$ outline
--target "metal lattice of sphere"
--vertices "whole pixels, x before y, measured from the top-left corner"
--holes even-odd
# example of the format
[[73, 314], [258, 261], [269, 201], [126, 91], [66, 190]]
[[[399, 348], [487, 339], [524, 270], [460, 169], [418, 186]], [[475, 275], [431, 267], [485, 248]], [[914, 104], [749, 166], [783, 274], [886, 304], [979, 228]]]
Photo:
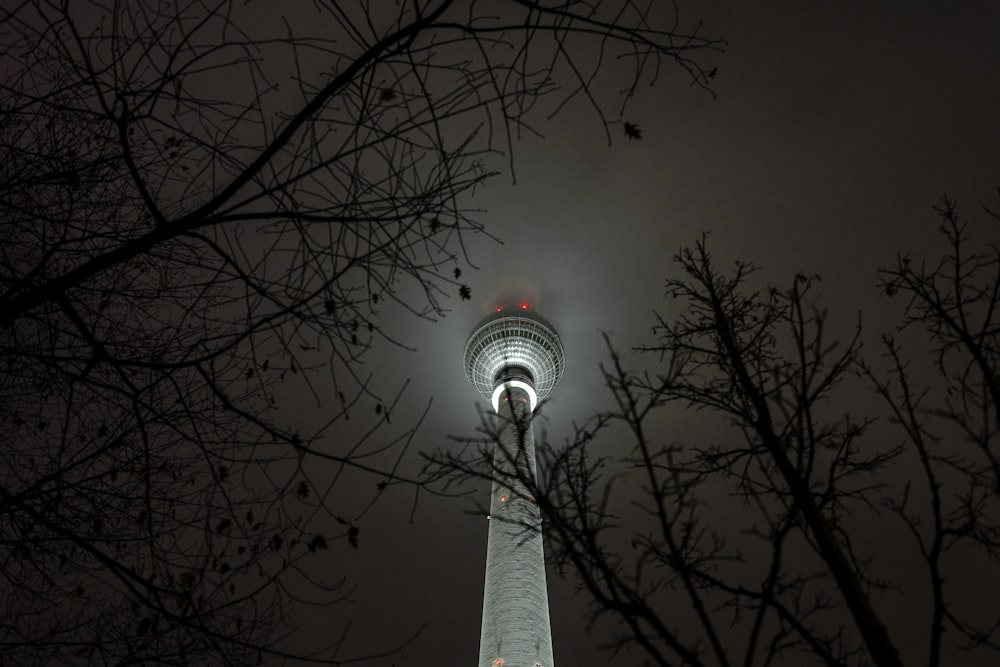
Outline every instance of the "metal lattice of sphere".
[[495, 388], [509, 377], [523, 377], [523, 370], [530, 375], [529, 383], [533, 388], [538, 400], [544, 399], [558, 383], [564, 371], [564, 354], [560, 338], [551, 325], [542, 317], [530, 311], [505, 309], [491, 314], [482, 320], [469, 338], [464, 354], [466, 374], [481, 396], [487, 400], [491, 400]]

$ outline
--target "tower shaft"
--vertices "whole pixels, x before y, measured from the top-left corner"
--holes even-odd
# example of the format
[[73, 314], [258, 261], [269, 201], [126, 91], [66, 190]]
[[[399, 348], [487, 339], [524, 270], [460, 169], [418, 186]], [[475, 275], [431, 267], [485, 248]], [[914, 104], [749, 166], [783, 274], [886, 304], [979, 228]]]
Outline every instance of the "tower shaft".
[[494, 460], [494, 478], [492, 489], [479, 663], [479, 667], [553, 667], [551, 634], [545, 573], [540, 511], [524, 480], [534, 480], [536, 468], [529, 393], [523, 389], [508, 385], [498, 404], [498, 434]]

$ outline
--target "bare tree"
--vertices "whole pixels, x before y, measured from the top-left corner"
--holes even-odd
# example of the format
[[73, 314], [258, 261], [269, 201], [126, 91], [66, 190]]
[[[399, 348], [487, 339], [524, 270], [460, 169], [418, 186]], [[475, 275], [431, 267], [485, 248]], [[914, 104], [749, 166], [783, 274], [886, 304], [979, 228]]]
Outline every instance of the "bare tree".
[[[696, 86], [708, 83], [696, 57], [722, 46], [631, 0], [589, 3], [415, 1], [402, 3], [314, 2], [286, 17], [245, 2], [79, 2], [24, 0], [2, 11], [0, 109], [0, 348], [4, 372], [0, 386], [0, 576], [0, 652], [17, 664], [242, 664], [280, 658], [348, 662], [340, 640], [304, 650], [283, 621], [292, 596], [328, 606], [347, 594], [338, 577], [318, 581], [307, 559], [338, 541], [357, 548], [362, 511], [390, 485], [420, 483], [398, 475], [398, 463], [418, 424], [388, 426], [400, 394], [383, 396], [357, 365], [372, 345], [396, 342], [379, 318], [387, 302], [425, 319], [440, 316], [449, 295], [469, 296], [461, 279], [467, 234], [485, 231], [464, 198], [491, 175], [518, 135], [577, 97], [589, 104], [605, 132], [616, 122], [595, 81], [603, 75], [615, 79], [622, 104], [664, 64], [677, 64]], [[319, 382], [337, 397], [317, 423], [295, 424], [276, 407], [284, 395], [318, 395]], [[332, 487], [350, 470], [370, 477], [370, 495], [350, 514], [326, 506]], [[343, 423], [353, 414], [366, 417], [353, 431]]]
[[[879, 271], [884, 294], [906, 300], [897, 336], [883, 335], [884, 356], [889, 362], [888, 372], [865, 365], [865, 374], [890, 409], [891, 419], [904, 430], [911, 456], [920, 462], [912, 484], [921, 490], [917, 493], [906, 488], [887, 499], [886, 505], [907, 527], [913, 548], [923, 562], [929, 614], [924, 633], [928, 665], [948, 664], [944, 640], [958, 638], [968, 650], [1000, 651], [1000, 613], [985, 618], [966, 607], [970, 591], [956, 592], [956, 572], [997, 559], [1000, 549], [1000, 333], [1000, 249], [994, 244], [978, 246], [970, 239], [953, 200], [945, 196], [937, 207], [946, 253], [937, 261], [900, 255], [894, 265]], [[1000, 222], [997, 212], [987, 208], [984, 214]], [[913, 354], [912, 349], [927, 350], [926, 356]]]
[[[787, 289], [766, 287], [753, 266], [738, 261], [726, 272], [712, 259], [704, 238], [674, 257], [682, 277], [666, 281], [670, 315], [657, 319], [657, 343], [644, 351], [658, 356], [657, 371], [631, 372], [608, 343], [612, 362], [603, 370], [614, 407], [578, 428], [568, 444], [542, 446], [538, 476], [518, 479], [543, 512], [548, 558], [591, 602], [591, 620], [619, 630], [612, 651], [638, 651], [649, 665], [762, 665], [777, 664], [874, 665], [982, 663], [996, 661], [1000, 618], [976, 602], [979, 587], [989, 585], [1000, 536], [1000, 497], [996, 467], [1000, 423], [996, 393], [1000, 254], [997, 248], [973, 249], [948, 199], [940, 209], [948, 252], [941, 261], [918, 262], [907, 255], [880, 274], [884, 293], [907, 300], [898, 336], [885, 338], [884, 359], [862, 359], [860, 323], [847, 338], [832, 337], [827, 314], [812, 304], [816, 277], [798, 274]], [[441, 453], [433, 460], [459, 480], [510, 476], [489, 463], [490, 434], [457, 453]], [[859, 397], [868, 385], [889, 409], [884, 419], [854, 416], [873, 407]], [[624, 457], [594, 455], [595, 443], [611, 440]], [[700, 441], [689, 430], [709, 433]]]

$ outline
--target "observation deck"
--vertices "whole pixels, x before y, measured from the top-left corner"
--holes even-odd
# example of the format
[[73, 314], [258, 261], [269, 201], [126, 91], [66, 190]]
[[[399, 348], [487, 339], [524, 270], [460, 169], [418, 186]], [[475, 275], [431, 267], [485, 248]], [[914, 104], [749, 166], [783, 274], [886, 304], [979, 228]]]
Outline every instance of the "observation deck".
[[475, 328], [466, 345], [464, 356], [467, 377], [484, 399], [490, 400], [496, 411], [498, 407], [499, 396], [507, 385], [523, 388], [529, 394], [532, 409], [553, 390], [564, 372], [564, 354], [561, 340], [553, 327], [545, 319], [523, 306], [513, 306], [497, 310], [484, 318]]

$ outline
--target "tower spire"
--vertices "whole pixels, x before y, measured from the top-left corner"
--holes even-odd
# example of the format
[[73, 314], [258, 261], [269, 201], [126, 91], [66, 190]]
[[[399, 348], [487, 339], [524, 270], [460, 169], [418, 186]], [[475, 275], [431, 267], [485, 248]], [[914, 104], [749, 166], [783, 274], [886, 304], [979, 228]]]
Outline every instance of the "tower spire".
[[553, 667], [552, 647], [539, 508], [533, 498], [536, 465], [531, 419], [535, 406], [551, 392], [563, 374], [564, 358], [561, 340], [552, 326], [522, 303], [517, 306], [499, 309], [478, 323], [465, 348], [465, 372], [480, 394], [491, 402], [498, 415], [496, 447], [494, 453], [486, 573], [479, 660], [478, 667]]

